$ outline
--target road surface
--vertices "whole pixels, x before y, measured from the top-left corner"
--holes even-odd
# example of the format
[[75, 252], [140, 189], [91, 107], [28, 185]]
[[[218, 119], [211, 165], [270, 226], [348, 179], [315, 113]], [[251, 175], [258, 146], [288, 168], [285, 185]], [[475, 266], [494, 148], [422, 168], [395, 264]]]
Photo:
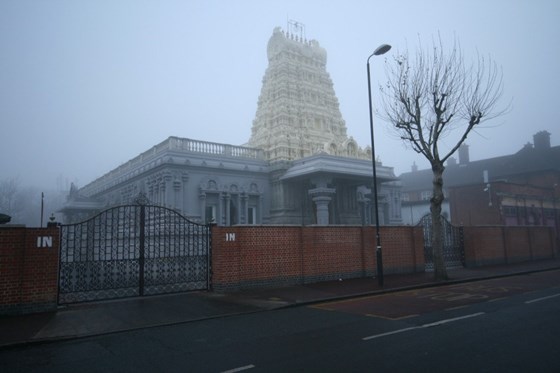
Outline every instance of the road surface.
[[560, 270], [539, 273], [451, 286], [446, 286], [319, 304], [309, 307], [298, 307], [170, 326], [153, 328], [47, 344], [0, 350], [0, 372], [240, 372], [373, 372], [411, 372], [415, 371], [452, 372], [560, 372]]

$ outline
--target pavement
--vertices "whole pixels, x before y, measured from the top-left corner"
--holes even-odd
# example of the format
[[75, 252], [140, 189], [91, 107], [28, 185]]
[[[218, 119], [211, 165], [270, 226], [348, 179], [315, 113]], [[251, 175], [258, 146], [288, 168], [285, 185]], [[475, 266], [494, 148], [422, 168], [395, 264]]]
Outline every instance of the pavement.
[[560, 269], [560, 259], [553, 259], [512, 264], [448, 270], [449, 281], [437, 282], [433, 281], [433, 273], [393, 274], [384, 276], [384, 285], [380, 286], [377, 278], [365, 278], [325, 282], [270, 289], [255, 289], [229, 293], [220, 293], [203, 291], [175, 294], [133, 298], [78, 304], [60, 307], [56, 312], [0, 317], [0, 348], [6, 348], [114, 333], [138, 329], [155, 327], [272, 310], [289, 307], [310, 305], [322, 302], [415, 289], [469, 282], [544, 271]]

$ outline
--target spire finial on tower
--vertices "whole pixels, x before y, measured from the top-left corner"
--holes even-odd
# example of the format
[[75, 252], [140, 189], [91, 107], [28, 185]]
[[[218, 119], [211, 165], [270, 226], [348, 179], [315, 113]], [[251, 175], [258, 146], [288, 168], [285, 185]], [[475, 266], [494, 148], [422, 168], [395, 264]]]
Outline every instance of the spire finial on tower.
[[306, 38], [305, 33], [305, 25], [302, 23], [294, 20], [288, 19], [287, 24], [287, 32], [295, 36], [294, 40], [302, 41]]

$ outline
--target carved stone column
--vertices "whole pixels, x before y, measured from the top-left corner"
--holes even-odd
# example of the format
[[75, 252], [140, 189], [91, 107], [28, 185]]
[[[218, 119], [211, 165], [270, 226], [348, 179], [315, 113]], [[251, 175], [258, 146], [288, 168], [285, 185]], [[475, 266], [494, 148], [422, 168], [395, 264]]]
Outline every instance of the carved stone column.
[[186, 172], [181, 175], [182, 187], [181, 207], [181, 211], [185, 214], [187, 213], [188, 209], [188, 201], [189, 203], [188, 195], [189, 191], [188, 190], [188, 184], [189, 176]]
[[176, 179], [173, 182], [173, 197], [172, 206], [174, 209], [178, 209], [182, 214], [182, 208], [183, 204], [182, 197], [182, 183], [180, 180]]
[[365, 186], [360, 186], [356, 188], [357, 202], [360, 207], [360, 211], [361, 221], [362, 225], [367, 225], [371, 224], [371, 200], [365, 196], [371, 193], [371, 189], [370, 189]]
[[241, 202], [240, 204], [239, 211], [241, 215], [240, 220], [239, 220], [241, 224], [247, 224], [248, 222], [248, 202], [249, 198], [247, 194], [246, 193], [242, 193], [240, 198]]
[[316, 215], [318, 225], [329, 225], [329, 204], [336, 190], [334, 188], [320, 187], [313, 189], [309, 190], [308, 192], [316, 206]]
[[208, 218], [206, 215], [206, 193], [201, 191], [201, 192], [199, 195], [201, 216], [202, 220], [202, 223], [208, 223]]
[[161, 206], [165, 206], [166, 204], [166, 200], [165, 196], [166, 196], [165, 192], [166, 188], [165, 181], [163, 178], [158, 185], [159, 190], [158, 193], [158, 204]]
[[231, 196], [229, 193], [225, 192], [223, 194], [223, 198], [225, 210], [225, 214], [224, 218], [225, 222], [224, 221], [225, 226], [230, 226], [231, 224], [230, 220], [231, 202]]
[[168, 172], [166, 172], [163, 176], [162, 186], [163, 186], [162, 190], [163, 198], [163, 205], [169, 207], [174, 207], [173, 194], [172, 179], [172, 175]]

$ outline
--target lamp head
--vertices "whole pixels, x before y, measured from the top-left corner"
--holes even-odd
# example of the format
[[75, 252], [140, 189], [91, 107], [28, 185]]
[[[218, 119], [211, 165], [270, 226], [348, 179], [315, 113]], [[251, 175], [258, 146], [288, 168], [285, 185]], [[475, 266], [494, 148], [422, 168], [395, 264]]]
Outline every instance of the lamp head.
[[378, 55], [382, 55], [389, 51], [391, 48], [391, 46], [387, 44], [381, 44], [373, 53], [373, 55], [378, 56]]

